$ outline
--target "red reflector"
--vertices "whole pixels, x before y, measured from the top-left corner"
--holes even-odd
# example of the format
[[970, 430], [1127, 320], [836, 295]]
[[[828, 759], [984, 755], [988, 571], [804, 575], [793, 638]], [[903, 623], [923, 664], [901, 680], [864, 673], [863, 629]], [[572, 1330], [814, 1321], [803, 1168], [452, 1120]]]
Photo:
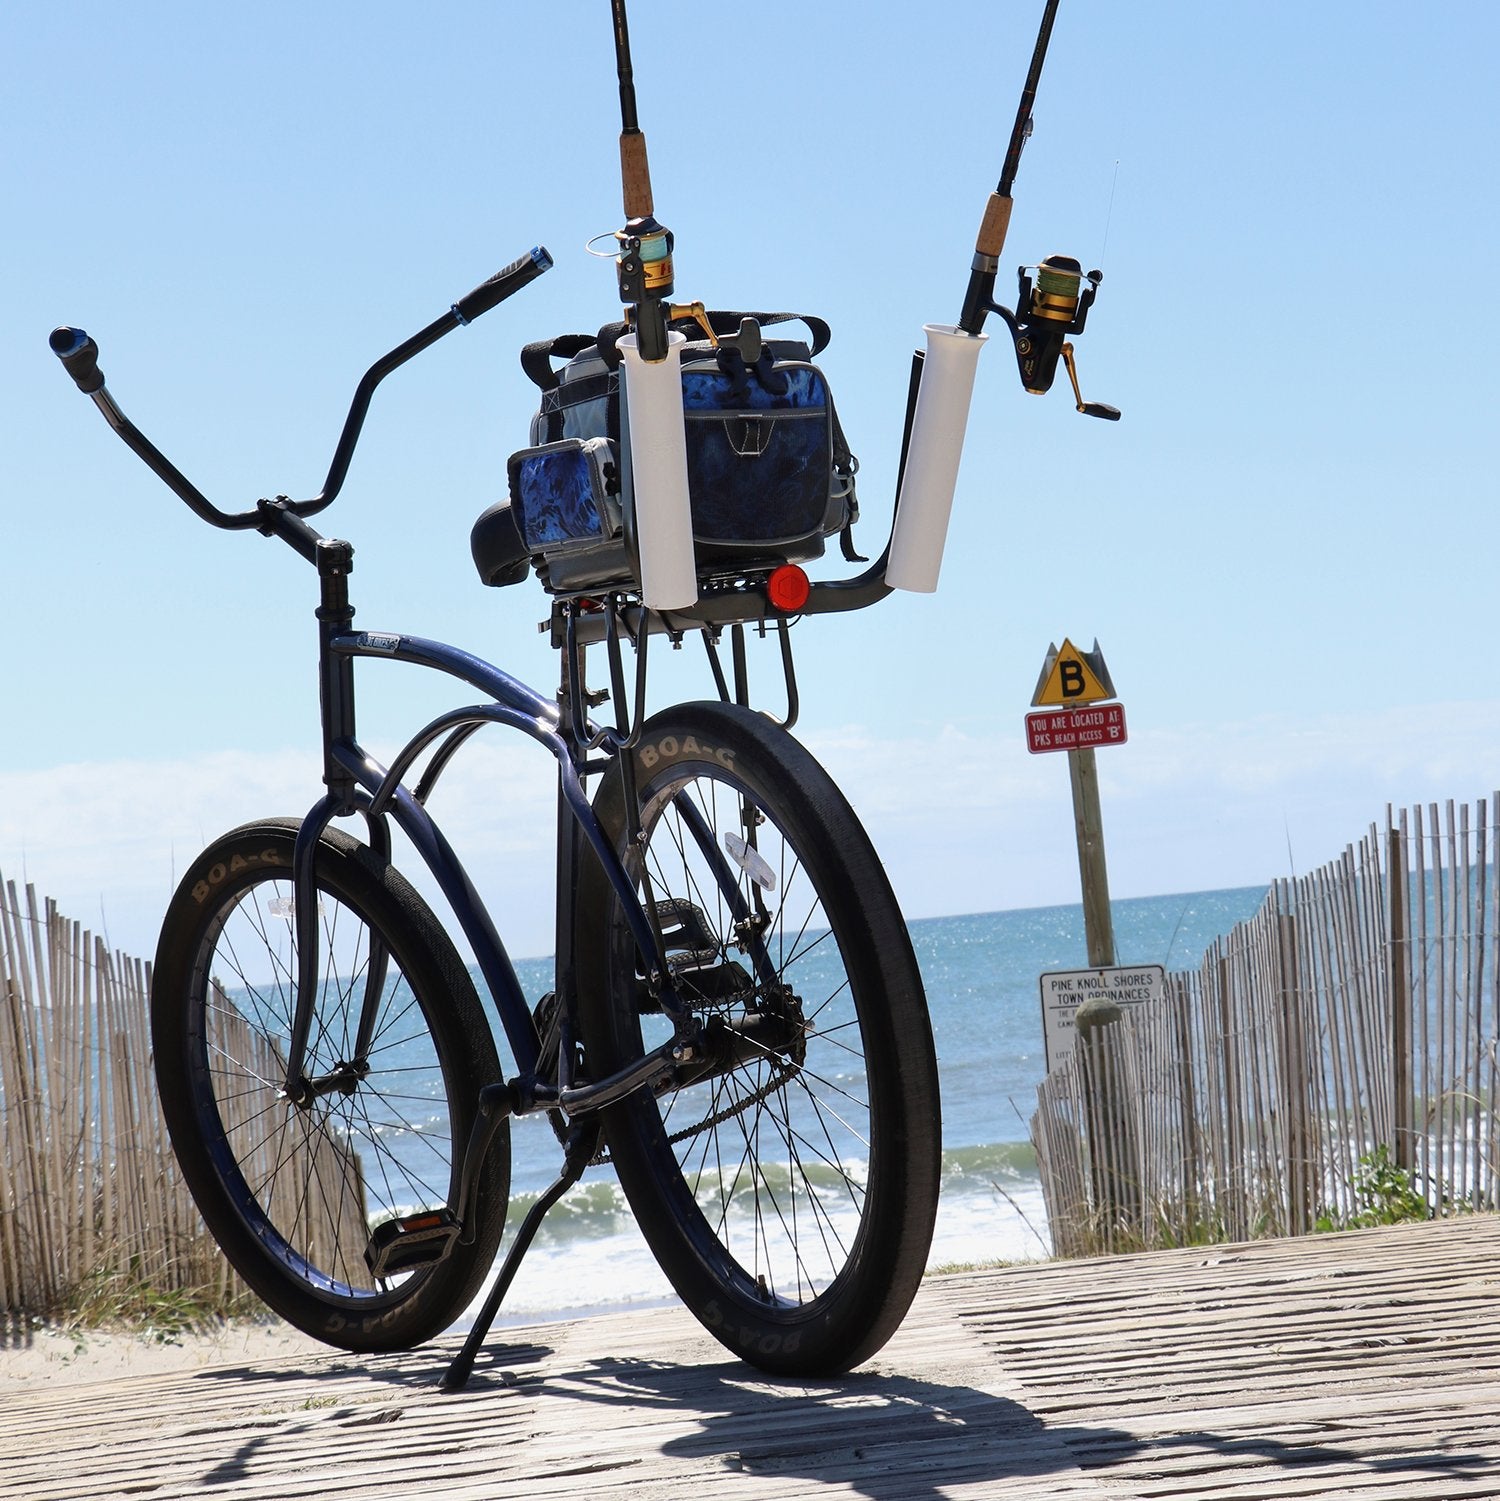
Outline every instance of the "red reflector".
[[810, 582], [805, 572], [797, 565], [785, 564], [772, 571], [767, 581], [767, 593], [769, 601], [774, 608], [784, 613], [800, 611], [807, 603], [810, 593]]

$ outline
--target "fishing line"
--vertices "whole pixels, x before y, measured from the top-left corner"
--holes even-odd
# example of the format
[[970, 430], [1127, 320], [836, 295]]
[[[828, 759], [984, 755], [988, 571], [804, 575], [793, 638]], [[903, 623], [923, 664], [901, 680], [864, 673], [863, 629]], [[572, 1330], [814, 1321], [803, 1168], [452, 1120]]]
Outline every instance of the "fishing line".
[[1163, 963], [1164, 968], [1169, 967], [1171, 954], [1190, 906], [1191, 902], [1185, 902], [1179, 914], [1169, 939]]
[[1120, 165], [1120, 160], [1116, 158], [1112, 180], [1111, 191], [1109, 197], [1103, 237], [1103, 242], [1097, 264], [1102, 269], [1105, 262]]

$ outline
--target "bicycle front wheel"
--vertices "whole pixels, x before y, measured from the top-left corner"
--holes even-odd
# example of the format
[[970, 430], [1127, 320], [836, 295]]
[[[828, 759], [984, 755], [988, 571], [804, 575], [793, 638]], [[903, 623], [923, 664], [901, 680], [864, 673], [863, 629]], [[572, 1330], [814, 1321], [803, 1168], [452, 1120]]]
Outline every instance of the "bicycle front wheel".
[[[646, 722], [634, 753], [643, 840], [631, 845], [618, 766], [609, 770], [595, 800], [596, 811], [662, 929], [674, 982], [704, 1023], [705, 1049], [660, 1093], [641, 1090], [604, 1113], [610, 1154], [644, 1237], [685, 1304], [719, 1340], [753, 1364], [782, 1373], [830, 1373], [850, 1368], [878, 1350], [904, 1317], [924, 1269], [936, 1210], [941, 1150], [936, 1062], [920, 976], [900, 910], [872, 845], [837, 787], [805, 748], [762, 716], [731, 704], [681, 705]], [[653, 1000], [617, 897], [595, 860], [580, 881], [576, 967], [585, 1050], [592, 1075], [602, 1077], [672, 1035]]]
[[292, 862], [297, 822], [277, 819], [248, 824], [213, 843], [188, 870], [167, 910], [152, 983], [153, 1043], [163, 1110], [177, 1159], [207, 1227], [243, 1280], [276, 1312], [312, 1336], [353, 1351], [407, 1349], [448, 1327], [476, 1293], [500, 1241], [509, 1183], [509, 1136], [502, 1127], [478, 1184], [471, 1245], [456, 1244], [437, 1262], [376, 1276], [364, 1254], [378, 1223], [451, 1204], [481, 1087], [500, 1077], [495, 1045], [471, 980], [433, 914], [401, 876], [364, 846], [335, 829], [325, 832], [316, 855], [320, 976], [303, 1074], [321, 1083], [311, 1101], [294, 1105], [284, 1090], [298, 969], [292, 919]]

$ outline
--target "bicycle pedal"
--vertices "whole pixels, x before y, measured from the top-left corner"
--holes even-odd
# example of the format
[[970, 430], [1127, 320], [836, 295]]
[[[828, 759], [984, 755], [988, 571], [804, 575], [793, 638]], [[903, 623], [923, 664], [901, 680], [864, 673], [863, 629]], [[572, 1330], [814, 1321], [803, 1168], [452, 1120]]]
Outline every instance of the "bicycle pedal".
[[719, 957], [720, 948], [706, 915], [702, 909], [689, 900], [678, 898], [662, 898], [653, 903], [652, 910], [662, 935], [664, 948], [673, 966], [691, 966], [712, 962]]
[[673, 978], [689, 1005], [724, 1004], [746, 1001], [755, 994], [754, 982], [743, 966], [736, 960], [726, 960], [717, 964], [679, 963], [674, 955], [668, 961]]
[[383, 1277], [442, 1261], [459, 1237], [462, 1227], [451, 1209], [444, 1207], [383, 1222], [374, 1229], [364, 1253], [371, 1275]]

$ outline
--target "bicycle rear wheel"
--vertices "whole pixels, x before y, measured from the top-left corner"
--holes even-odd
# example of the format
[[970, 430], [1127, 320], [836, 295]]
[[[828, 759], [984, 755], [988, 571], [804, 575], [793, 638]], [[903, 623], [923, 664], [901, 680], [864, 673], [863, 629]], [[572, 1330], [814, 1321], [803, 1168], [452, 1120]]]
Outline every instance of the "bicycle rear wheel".
[[[292, 860], [297, 822], [277, 819], [246, 825], [220, 838], [194, 862], [174, 895], [162, 929], [152, 983], [153, 1042], [163, 1108], [176, 1156], [206, 1224], [234, 1268], [271, 1308], [308, 1334], [352, 1351], [407, 1349], [448, 1327], [476, 1294], [501, 1236], [509, 1184], [509, 1135], [501, 1129], [479, 1184], [472, 1245], [453, 1244], [440, 1261], [376, 1277], [364, 1257], [375, 1224], [451, 1203], [481, 1087], [500, 1077], [495, 1045], [471, 980], [435, 917], [403, 878], [364, 846], [335, 829], [324, 833], [316, 857], [321, 974], [303, 1074], [326, 1083], [309, 1105], [293, 1105], [283, 1090], [298, 969], [292, 919]], [[385, 955], [384, 983], [366, 983]]]
[[[604, 1113], [611, 1156], [643, 1234], [685, 1304], [728, 1348], [769, 1371], [810, 1374], [843, 1371], [875, 1353], [899, 1324], [919, 1283], [930, 1244], [939, 1184], [941, 1137], [936, 1064], [921, 979], [899, 908], [872, 845], [837, 787], [806, 750], [762, 716], [729, 704], [682, 705], [648, 720], [634, 752], [644, 843], [629, 849], [619, 768], [607, 772], [594, 808], [665, 931], [669, 967], [706, 1027], [707, 1058], [679, 1068], [677, 1081], [658, 1095], [640, 1090]], [[652, 1000], [617, 897], [595, 860], [580, 879], [577, 969], [584, 1047], [592, 1074], [602, 1076], [672, 1035]]]

